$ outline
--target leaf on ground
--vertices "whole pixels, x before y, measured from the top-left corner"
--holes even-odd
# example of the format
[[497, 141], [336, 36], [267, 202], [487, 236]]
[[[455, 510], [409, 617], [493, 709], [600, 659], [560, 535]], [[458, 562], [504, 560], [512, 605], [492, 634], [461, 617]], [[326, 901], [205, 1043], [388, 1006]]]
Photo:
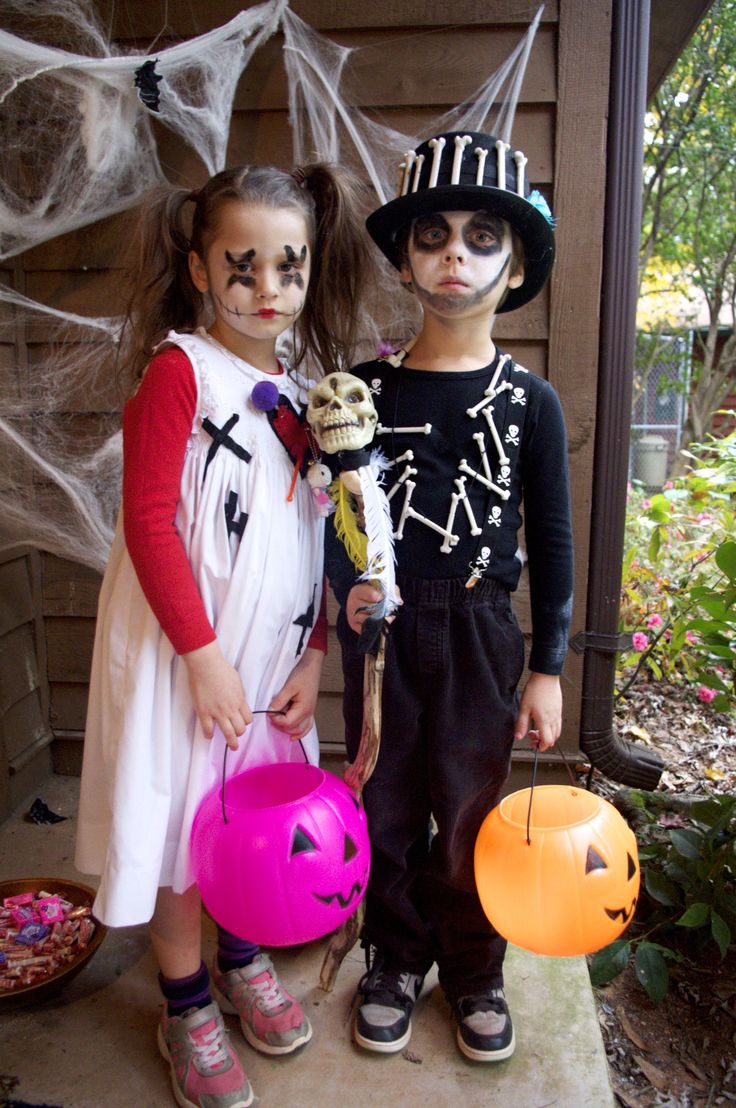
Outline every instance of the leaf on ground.
[[641, 1056], [634, 1054], [633, 1059], [644, 1074], [651, 1085], [660, 1090], [664, 1090], [668, 1088], [669, 1082], [667, 1077], [664, 1072]]
[[648, 1052], [651, 1048], [648, 1044], [638, 1033], [630, 1021], [624, 1013], [620, 1013], [619, 1018], [624, 1031], [631, 1042], [640, 1049]]
[[651, 743], [651, 734], [645, 729], [635, 724], [631, 724], [625, 727], [624, 732], [626, 734], [630, 734], [644, 742]]

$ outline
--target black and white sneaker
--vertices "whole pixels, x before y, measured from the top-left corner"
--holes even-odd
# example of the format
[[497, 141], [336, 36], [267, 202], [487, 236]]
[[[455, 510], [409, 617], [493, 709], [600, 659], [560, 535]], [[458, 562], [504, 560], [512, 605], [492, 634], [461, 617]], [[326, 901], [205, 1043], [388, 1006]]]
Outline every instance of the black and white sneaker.
[[369, 1050], [385, 1053], [399, 1052], [408, 1044], [411, 1034], [411, 1012], [423, 985], [424, 976], [391, 967], [381, 955], [376, 953], [371, 967], [359, 983], [356, 996], [359, 1001], [355, 1018], [354, 1037], [357, 1044]]
[[455, 1014], [458, 1020], [457, 1041], [460, 1050], [467, 1057], [475, 1061], [486, 1062], [499, 1061], [509, 1058], [515, 1050], [515, 1039], [512, 1021], [505, 998], [503, 989], [493, 989], [486, 995], [462, 997], [455, 1006]]

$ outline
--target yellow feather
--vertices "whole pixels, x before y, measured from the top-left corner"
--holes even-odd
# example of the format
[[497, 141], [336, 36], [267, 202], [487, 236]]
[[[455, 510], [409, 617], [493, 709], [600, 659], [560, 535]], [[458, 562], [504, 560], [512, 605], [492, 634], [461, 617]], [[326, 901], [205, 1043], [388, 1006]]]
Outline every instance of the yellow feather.
[[359, 572], [363, 572], [367, 564], [367, 537], [360, 529], [357, 516], [357, 507], [355, 499], [338, 477], [333, 481], [328, 490], [329, 494], [336, 506], [334, 517], [335, 533], [343, 544], [350, 559]]

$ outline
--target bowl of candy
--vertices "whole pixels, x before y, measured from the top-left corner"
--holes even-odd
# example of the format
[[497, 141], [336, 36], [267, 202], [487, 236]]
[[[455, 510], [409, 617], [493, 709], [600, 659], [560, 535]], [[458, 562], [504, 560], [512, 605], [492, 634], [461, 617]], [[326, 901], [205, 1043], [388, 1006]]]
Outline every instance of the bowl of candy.
[[95, 895], [94, 889], [79, 882], [49, 877], [0, 881], [0, 1010], [43, 1000], [61, 990], [84, 967], [103, 941], [107, 928], [93, 917], [91, 908]]

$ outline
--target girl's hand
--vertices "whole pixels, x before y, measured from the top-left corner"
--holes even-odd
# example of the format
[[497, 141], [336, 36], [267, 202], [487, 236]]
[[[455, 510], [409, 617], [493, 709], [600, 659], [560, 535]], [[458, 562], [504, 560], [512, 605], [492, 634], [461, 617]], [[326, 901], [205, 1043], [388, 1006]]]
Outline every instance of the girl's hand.
[[190, 690], [195, 710], [206, 738], [212, 739], [215, 725], [219, 726], [230, 749], [238, 750], [237, 738], [253, 720], [239, 674], [223, 655], [218, 644], [215, 640], [203, 647], [180, 656], [186, 666]]
[[[560, 736], [562, 725], [562, 698], [559, 677], [532, 672], [522, 694], [519, 713], [516, 723], [514, 738], [518, 741], [523, 740], [528, 733], [531, 737], [533, 745], [541, 752], [553, 747]], [[535, 726], [531, 728], [532, 720]]]
[[281, 690], [273, 697], [269, 708], [280, 713], [269, 716], [274, 726], [290, 735], [293, 740], [298, 740], [312, 728], [317, 701], [323, 654], [319, 649], [307, 647], [302, 657], [292, 671]]

